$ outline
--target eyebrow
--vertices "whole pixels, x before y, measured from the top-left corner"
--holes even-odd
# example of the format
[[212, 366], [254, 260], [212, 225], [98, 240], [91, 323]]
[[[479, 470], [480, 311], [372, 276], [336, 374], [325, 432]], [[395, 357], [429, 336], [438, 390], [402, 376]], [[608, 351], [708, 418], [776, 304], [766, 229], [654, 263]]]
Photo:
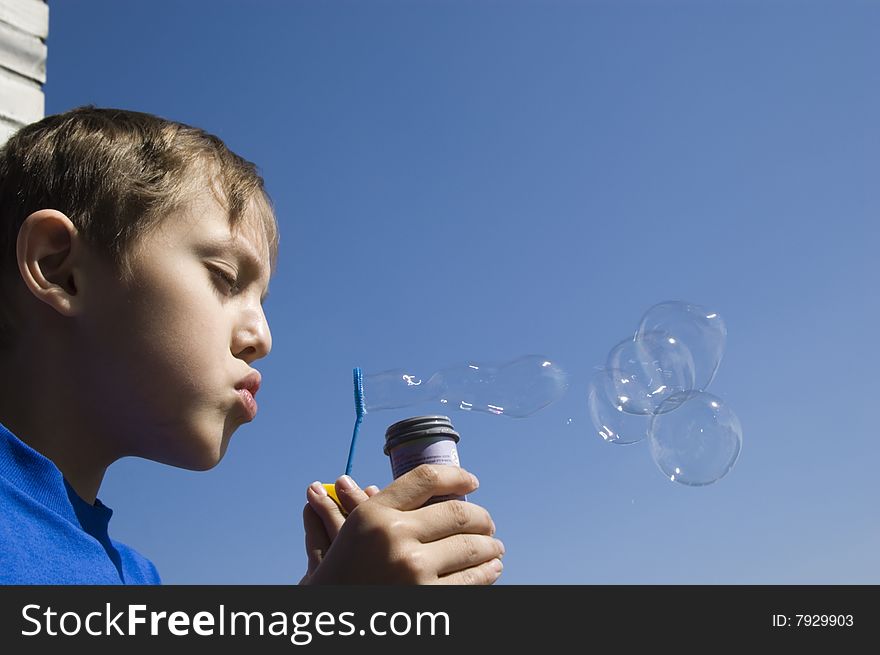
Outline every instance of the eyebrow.
[[[231, 252], [244, 262], [246, 268], [250, 270], [254, 277], [257, 277], [262, 268], [259, 260], [255, 254], [252, 248], [244, 246], [241, 242], [230, 238], [209, 239], [200, 245], [199, 250], [208, 253], [212, 253]], [[265, 302], [269, 295], [268, 286], [266, 290], [261, 296], [261, 303]]]

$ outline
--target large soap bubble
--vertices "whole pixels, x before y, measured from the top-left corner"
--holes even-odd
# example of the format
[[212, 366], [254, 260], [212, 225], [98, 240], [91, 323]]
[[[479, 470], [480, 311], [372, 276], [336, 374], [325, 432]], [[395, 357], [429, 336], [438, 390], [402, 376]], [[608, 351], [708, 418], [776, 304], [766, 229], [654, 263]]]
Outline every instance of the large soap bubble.
[[730, 471], [738, 459], [742, 444], [742, 432], [739, 420], [732, 410], [718, 397], [707, 392], [692, 391], [674, 395], [665, 402], [674, 404], [674, 411], [657, 413], [651, 418], [648, 433], [648, 441], [652, 458], [663, 473], [672, 481], [691, 486], [701, 486], [710, 484], [720, 479]]
[[695, 365], [690, 349], [664, 331], [644, 332], [636, 338], [624, 339], [612, 348], [605, 363], [608, 370], [622, 373], [613, 377], [615, 395], [625, 399], [621, 410], [633, 414], [651, 415], [658, 412], [662, 404], [664, 411], [671, 411], [675, 406], [663, 403], [674, 394], [694, 389], [695, 381]]
[[705, 390], [710, 385], [716, 374], [725, 350], [727, 331], [725, 323], [719, 314], [699, 305], [680, 301], [667, 301], [655, 305], [646, 311], [641, 320], [634, 336], [634, 342], [645, 349], [642, 359], [650, 359], [658, 355], [663, 359], [662, 350], [652, 353], [652, 348], [670, 346], [684, 346], [690, 353], [694, 371], [693, 389], [700, 391]]

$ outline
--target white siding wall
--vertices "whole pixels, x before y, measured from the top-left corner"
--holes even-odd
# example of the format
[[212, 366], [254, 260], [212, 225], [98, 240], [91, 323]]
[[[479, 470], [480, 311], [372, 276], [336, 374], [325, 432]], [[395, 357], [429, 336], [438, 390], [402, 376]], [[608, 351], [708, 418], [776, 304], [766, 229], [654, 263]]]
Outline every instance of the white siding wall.
[[44, 117], [44, 97], [42, 87], [46, 80], [47, 47], [45, 41], [48, 35], [49, 21], [49, 8], [45, 0], [0, 0], [0, 145], [19, 128]]

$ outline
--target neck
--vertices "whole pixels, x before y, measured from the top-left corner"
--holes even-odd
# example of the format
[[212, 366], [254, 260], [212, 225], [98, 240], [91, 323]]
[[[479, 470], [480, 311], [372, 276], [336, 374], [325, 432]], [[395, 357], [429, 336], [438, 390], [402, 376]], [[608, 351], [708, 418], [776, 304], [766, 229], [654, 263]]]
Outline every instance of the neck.
[[77, 494], [88, 503], [94, 503], [107, 468], [117, 457], [109, 449], [99, 427], [85, 420], [77, 399], [75, 382], [71, 385], [63, 376], [43, 375], [34, 372], [50, 370], [60, 372], [74, 369], [53, 365], [47, 366], [42, 362], [20, 362], [14, 354], [2, 353], [3, 368], [11, 373], [0, 375], [0, 421], [22, 441], [54, 463]]

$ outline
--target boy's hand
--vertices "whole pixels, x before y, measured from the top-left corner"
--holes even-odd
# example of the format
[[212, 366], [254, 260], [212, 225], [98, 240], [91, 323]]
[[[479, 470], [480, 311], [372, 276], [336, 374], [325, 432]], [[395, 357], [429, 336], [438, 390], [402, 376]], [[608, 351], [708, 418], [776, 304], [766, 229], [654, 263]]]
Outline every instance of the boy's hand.
[[308, 559], [308, 571], [299, 584], [308, 584], [311, 576], [318, 567], [343, 524], [347, 515], [360, 503], [379, 492], [379, 487], [371, 485], [362, 490], [351, 477], [345, 475], [336, 480], [335, 486], [336, 494], [345, 511], [344, 515], [334, 500], [330, 497], [322, 484], [318, 480], [309, 486], [306, 493], [308, 502], [303, 508], [303, 522], [305, 530], [305, 542]]
[[422, 507], [431, 497], [451, 494], [462, 495], [473, 492], [479, 486], [476, 478], [460, 467], [445, 465], [422, 465], [398, 478], [383, 490], [371, 495], [357, 491], [340, 494], [340, 502], [353, 504], [345, 521], [332, 520], [326, 534], [337, 533], [313, 559], [313, 547], [309, 551], [309, 572], [302, 582], [310, 584], [493, 584], [500, 575], [504, 545], [493, 537], [495, 526], [486, 509], [470, 502], [451, 500]]

